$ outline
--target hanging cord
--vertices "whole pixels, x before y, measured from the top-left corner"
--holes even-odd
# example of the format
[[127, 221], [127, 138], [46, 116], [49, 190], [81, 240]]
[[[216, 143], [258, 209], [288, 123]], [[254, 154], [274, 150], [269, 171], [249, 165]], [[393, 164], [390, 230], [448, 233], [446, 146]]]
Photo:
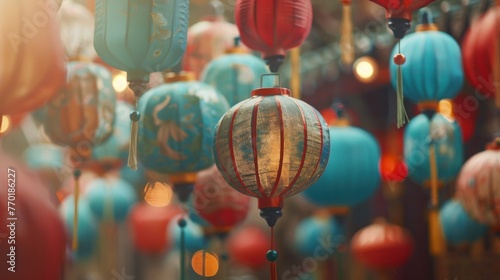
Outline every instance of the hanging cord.
[[270, 279], [272, 280], [276, 280], [278, 279], [277, 270], [277, 266], [276, 262], [278, 258], [278, 253], [274, 248], [274, 227], [271, 227], [271, 249], [267, 252], [266, 257], [267, 259], [270, 263]]
[[135, 98], [135, 103], [134, 110], [130, 114], [130, 118], [132, 122], [131, 135], [129, 149], [128, 165], [132, 170], [137, 170], [137, 162], [138, 162], [137, 158], [138, 154], [137, 155], [138, 135], [138, 123], [141, 117], [139, 112], [137, 108], [138, 104], [138, 100], [147, 89], [147, 81], [131, 81], [129, 84], [130, 89], [134, 92]]
[[178, 225], [180, 229], [180, 278], [181, 280], [185, 280], [185, 260], [186, 256], [185, 239], [185, 228], [187, 224], [186, 220], [183, 217], [179, 219], [178, 224]]
[[404, 106], [403, 83], [402, 73], [402, 69], [401, 65], [405, 64], [406, 58], [401, 52], [401, 46], [400, 39], [398, 39], [398, 53], [394, 57], [394, 62], [397, 66], [397, 128], [401, 128], [409, 119], [405, 110]]
[[81, 174], [81, 173], [80, 169], [76, 168], [75, 168], [73, 172], [74, 184], [74, 204], [73, 227], [72, 246], [72, 250], [77, 252], [78, 248], [78, 208], [79, 194], [80, 190], [79, 181]]

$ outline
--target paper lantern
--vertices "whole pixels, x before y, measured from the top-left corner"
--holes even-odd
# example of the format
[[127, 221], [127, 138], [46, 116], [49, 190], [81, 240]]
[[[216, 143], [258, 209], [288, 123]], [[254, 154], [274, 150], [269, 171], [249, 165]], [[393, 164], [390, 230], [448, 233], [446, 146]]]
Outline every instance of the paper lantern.
[[[305, 219], [300, 222], [295, 231], [294, 243], [293, 243], [296, 249], [301, 255], [309, 257], [317, 257], [320, 252], [321, 256], [326, 255], [333, 255], [333, 250], [337, 250], [346, 239], [343, 226], [335, 218], [326, 216], [313, 216]], [[323, 248], [322, 246], [323, 242], [327, 242], [329, 244], [333, 244], [334, 248]]]
[[211, 277], [216, 275], [218, 271], [219, 267], [219, 258], [215, 253], [201, 250], [194, 254], [192, 258], [191, 263], [193, 269], [198, 275], [206, 277]]
[[[78, 217], [78, 235], [77, 233], [78, 238], [79, 250], [73, 253], [73, 257], [78, 261], [86, 260], [92, 257], [96, 250], [99, 232], [98, 224], [90, 207], [88, 200], [85, 198], [80, 197], [78, 203], [78, 209], [77, 213]], [[74, 209], [74, 198], [72, 194], [64, 199], [61, 205], [61, 210], [68, 234], [68, 239], [70, 240], [74, 230], [73, 223], [73, 219], [75, 214]]]
[[405, 229], [396, 225], [390, 224], [383, 221], [379, 221], [358, 231], [351, 239], [351, 251], [355, 259], [356, 259], [365, 266], [376, 269], [392, 269], [400, 266], [407, 262], [413, 251], [414, 247], [414, 242], [409, 232]]
[[[127, 0], [118, 2], [110, 0], [98, 0], [95, 5], [96, 15], [95, 21], [94, 44], [95, 49], [102, 60], [113, 67], [127, 72], [127, 80], [129, 84], [137, 99], [146, 91], [149, 78], [149, 73], [162, 71], [179, 63], [186, 47], [186, 42], [189, 12], [189, 0], [160, 1], [152, 0]], [[133, 169], [137, 169], [137, 131], [140, 114], [136, 109], [130, 115], [132, 122], [131, 142], [128, 165]]]
[[463, 145], [461, 131], [457, 123], [444, 118], [441, 114], [435, 114], [430, 121], [425, 114], [420, 114], [414, 118], [406, 128], [404, 136], [404, 158], [409, 171], [409, 177], [416, 182], [430, 187], [431, 173], [431, 156], [429, 151], [431, 142], [434, 146], [437, 176], [441, 186], [455, 178], [459, 172], [463, 161]]
[[231, 188], [226, 182], [215, 165], [197, 174], [197, 180], [194, 186], [193, 204], [195, 209], [199, 215], [213, 226], [218, 233], [225, 234], [235, 226], [243, 221], [246, 217], [249, 211], [250, 198]]
[[0, 57], [2, 57], [2, 66], [0, 70], [1, 81], [0, 86], [0, 116], [31, 111], [41, 106], [56, 95], [59, 89], [65, 84], [66, 69], [64, 65], [64, 54], [55, 17], [61, 2], [53, 0], [41, 2], [34, 0], [17, 2], [5, 1], [0, 2], [0, 10], [7, 11], [1, 18], [0, 29], [0, 34], [4, 41], [0, 48]]
[[227, 241], [227, 251], [230, 259], [236, 263], [236, 264], [256, 270], [261, 269], [267, 262], [265, 255], [270, 245], [269, 240], [265, 233], [260, 228], [253, 226], [248, 226], [230, 235]]
[[66, 57], [69, 61], [81, 59], [92, 61], [97, 55], [94, 49], [93, 43], [94, 31], [94, 14], [84, 6], [74, 1], [62, 1], [61, 7], [57, 15], [59, 23], [61, 40], [62, 40]]
[[139, 106], [144, 115], [139, 122], [139, 154], [141, 161], [146, 168], [162, 173], [169, 174], [169, 179], [174, 185], [174, 190], [182, 201], [186, 201], [195, 181], [196, 173], [211, 166], [214, 160], [211, 149], [215, 127], [218, 120], [228, 110], [228, 104], [224, 97], [214, 89], [205, 83], [194, 81], [194, 77], [186, 72], [168, 77], [167, 84], [149, 90], [140, 101]]
[[[263, 61], [240, 47], [233, 47], [227, 51], [225, 55], [219, 57], [210, 62], [203, 71], [201, 76], [201, 80], [217, 89], [224, 96], [231, 106], [232, 106], [250, 97], [251, 90], [260, 87], [260, 79], [262, 74], [268, 73], [267, 67]], [[270, 88], [271, 84], [263, 86]]]
[[[372, 135], [362, 129], [350, 126], [345, 123], [345, 125], [329, 126], [330, 140], [330, 157], [324, 172], [314, 184], [303, 192], [304, 196], [315, 205], [320, 206], [352, 206], [364, 201], [374, 194], [380, 183], [379, 163], [380, 159], [380, 149], [378, 143]], [[337, 120], [347, 122], [344, 116]]]
[[[48, 280], [62, 280], [64, 274], [66, 239], [64, 227], [56, 208], [51, 201], [49, 192], [38, 178], [31, 173], [26, 171], [22, 164], [7, 156], [4, 152], [0, 151], [0, 181], [3, 186], [0, 191], [0, 218], [3, 222], [0, 232], [2, 239], [2, 253], [0, 259], [3, 267], [0, 271], [0, 279], [19, 280], [33, 279]], [[8, 244], [8, 240], [15, 240], [15, 244]], [[15, 251], [11, 252], [11, 246], [15, 246]], [[13, 235], [16, 239], [7, 239]], [[16, 218], [16, 220], [9, 220], [9, 218]], [[12, 211], [7, 207], [13, 207]]]
[[467, 243], [472, 243], [485, 235], [487, 231], [488, 227], [473, 220], [465, 210], [461, 203], [457, 201], [451, 200], [444, 204], [440, 212], [440, 221], [442, 226], [444, 237], [449, 244], [456, 245]]
[[456, 197], [462, 204], [467, 212], [474, 220], [487, 225], [496, 226], [500, 224], [500, 206], [499, 201], [500, 176], [498, 176], [500, 168], [500, 139], [496, 138], [487, 148], [488, 149], [475, 155], [465, 162], [461, 170], [457, 180], [457, 186]]
[[64, 150], [60, 147], [56, 145], [48, 143], [39, 143], [27, 147], [23, 154], [24, 161], [28, 167], [32, 170], [60, 170], [65, 164], [64, 160], [65, 160]]
[[312, 3], [308, 0], [271, 0], [267, 1], [247, 0], [237, 0], [235, 8], [235, 22], [238, 27], [243, 44], [253, 50], [260, 51], [264, 59], [269, 66], [271, 72], [277, 72], [285, 56], [287, 50], [300, 46], [309, 34], [312, 23]]
[[89, 202], [90, 207], [95, 216], [100, 220], [111, 222], [123, 222], [128, 216], [131, 209], [137, 200], [136, 194], [134, 188], [128, 183], [119, 178], [96, 178], [95, 180], [91, 181], [87, 187], [86, 196]]
[[172, 205], [165, 207], [157, 207], [151, 206], [146, 203], [137, 203], [132, 209], [130, 213], [130, 221], [133, 243], [138, 251], [145, 254], [159, 254], [165, 252], [171, 246], [169, 235], [167, 228], [172, 219], [182, 212], [181, 208]]
[[224, 54], [226, 50], [232, 47], [234, 38], [239, 36], [238, 28], [233, 24], [226, 21], [221, 17], [214, 17], [216, 18], [203, 20], [192, 25], [188, 30], [187, 45], [183, 60], [183, 70], [193, 72], [196, 78], [200, 77], [203, 70], [212, 60]]
[[497, 2], [496, 4], [486, 12], [479, 16], [472, 24], [468, 30], [462, 42], [463, 59], [465, 75], [470, 84], [475, 88], [478, 93], [484, 94], [483, 98], [486, 99], [486, 96], [495, 96], [496, 107], [500, 107], [500, 70], [499, 65], [500, 53], [497, 28], [500, 22], [500, 16], [499, 14], [500, 8]]
[[[400, 42], [400, 46], [395, 46], [391, 54], [395, 55], [399, 50], [407, 55], [406, 62], [401, 66], [403, 73], [403, 89], [405, 97], [416, 103], [420, 104], [423, 108], [437, 111], [438, 100], [455, 97], [461, 89], [463, 84], [463, 73], [460, 47], [453, 37], [444, 32], [438, 31], [437, 27], [432, 21], [430, 13], [426, 12], [421, 14], [421, 20], [416, 32], [407, 36]], [[396, 88], [398, 82], [396, 78], [398, 69], [397, 63], [390, 63], [391, 81], [393, 86]]]

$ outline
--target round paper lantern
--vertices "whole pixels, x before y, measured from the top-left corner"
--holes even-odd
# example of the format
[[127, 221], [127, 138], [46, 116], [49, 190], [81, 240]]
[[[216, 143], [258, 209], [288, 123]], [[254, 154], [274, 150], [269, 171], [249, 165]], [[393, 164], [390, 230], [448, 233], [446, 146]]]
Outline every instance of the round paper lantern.
[[311, 1], [307, 0], [271, 0], [267, 1], [249, 0], [237, 0], [235, 8], [235, 21], [240, 33], [243, 44], [253, 50], [260, 51], [264, 59], [269, 66], [271, 72], [277, 72], [283, 60], [287, 50], [301, 45], [310, 32], [313, 14]]
[[[171, 239], [171, 244], [175, 244], [173, 249], [180, 250], [182, 249], [181, 238], [181, 230], [184, 230], [185, 245], [185, 249], [189, 252], [194, 252], [205, 249], [208, 245], [204, 235], [203, 229], [197, 224], [193, 222], [187, 218], [183, 218], [184, 214], [180, 214], [175, 217], [170, 221], [169, 230], [169, 235], [168, 235]], [[177, 224], [182, 217], [186, 222], [186, 226], [182, 228]]]
[[122, 222], [126, 219], [131, 209], [137, 200], [135, 189], [128, 183], [119, 178], [97, 178], [88, 184], [86, 196], [93, 213], [100, 220]]
[[380, 183], [379, 163], [380, 159], [380, 149], [378, 143], [372, 135], [362, 129], [346, 125], [344, 126], [329, 126], [330, 140], [330, 157], [324, 172], [314, 184], [303, 192], [304, 196], [310, 201], [316, 205], [321, 206], [352, 206], [364, 201], [374, 194]]
[[[189, 12], [189, 0], [160, 1], [152, 0], [126, 0], [118, 2], [110, 0], [97, 0], [95, 6], [96, 16], [95, 20], [94, 43], [95, 49], [102, 60], [113, 67], [127, 72], [127, 82], [137, 99], [147, 90], [150, 73], [162, 71], [178, 64], [186, 48], [186, 42]], [[138, 122], [141, 117], [139, 111], [135, 110], [129, 115], [132, 121], [131, 140], [128, 165], [133, 169], [137, 169], [137, 136]]]
[[193, 204], [196, 211], [202, 218], [210, 223], [214, 227], [216, 232], [226, 233], [246, 218], [249, 210], [250, 198], [231, 188], [226, 182], [215, 165], [208, 169], [198, 173], [196, 182], [194, 188]]
[[[78, 217], [78, 235], [77, 233], [78, 239], [79, 249], [73, 252], [73, 257], [77, 260], [85, 260], [91, 258], [97, 247], [97, 241], [99, 233], [99, 227], [90, 207], [88, 200], [85, 198], [80, 197], [78, 201], [78, 209], [77, 213]], [[72, 194], [64, 199], [61, 205], [61, 210], [66, 227], [68, 231], [68, 239], [72, 238], [74, 229], [73, 225], [74, 213], [74, 198]]]
[[409, 177], [416, 182], [428, 186], [431, 178], [431, 170], [430, 143], [434, 144], [436, 167], [438, 179], [441, 185], [454, 179], [460, 170], [463, 160], [463, 147], [461, 131], [457, 123], [444, 118], [441, 114], [435, 114], [431, 120], [424, 114], [420, 114], [414, 118], [406, 128], [404, 136], [404, 157], [409, 173]]
[[219, 267], [219, 260], [218, 256], [214, 253], [203, 250], [200, 250], [194, 254], [192, 258], [191, 263], [193, 269], [198, 275], [206, 277], [211, 277], [216, 275], [218, 271]]
[[182, 73], [168, 77], [167, 84], [149, 90], [139, 102], [139, 108], [144, 115], [141, 119], [139, 125], [139, 152], [140, 160], [146, 168], [162, 173], [169, 173], [169, 179], [174, 185], [174, 190], [185, 203], [195, 181], [196, 172], [210, 167], [214, 161], [211, 149], [215, 127], [218, 120], [228, 109], [228, 103], [221, 94], [205, 83], [194, 81], [193, 76], [188, 73]]
[[484, 236], [487, 231], [488, 227], [473, 220], [465, 210], [461, 203], [454, 200], [450, 200], [444, 204], [440, 212], [440, 220], [444, 236], [446, 240], [449, 244], [456, 245], [473, 242]]
[[[323, 242], [327, 242], [327, 244], [333, 244], [337, 250], [346, 238], [344, 234], [343, 226], [334, 218], [326, 216], [314, 216], [305, 219], [300, 222], [295, 231], [294, 246], [301, 255], [310, 257], [314, 257], [318, 255], [318, 252], [325, 255], [325, 249], [327, 254], [333, 254], [333, 252], [322, 247]], [[319, 251], [318, 248], [322, 248]]]
[[387, 222], [377, 222], [358, 231], [351, 240], [351, 251], [354, 257], [361, 263], [368, 267], [376, 269], [387, 269], [399, 267], [407, 261], [413, 252], [414, 244], [413, 240], [409, 232], [405, 229], [396, 225], [385, 223]]
[[[462, 87], [463, 83], [463, 73], [460, 47], [453, 37], [443, 32], [437, 31], [437, 26], [432, 23], [430, 12], [426, 11], [421, 15], [421, 20], [416, 32], [407, 36], [400, 42], [400, 46], [395, 46], [392, 52], [393, 56], [400, 51], [406, 55], [406, 62], [401, 66], [403, 73], [403, 89], [405, 97], [422, 106], [437, 111], [437, 102], [442, 99], [452, 98], [458, 94]], [[390, 63], [391, 80], [395, 89], [398, 85], [398, 81], [396, 78], [399, 65], [394, 62]]]
[[56, 145], [48, 143], [38, 143], [27, 147], [23, 154], [24, 161], [29, 168], [33, 170], [54, 170], [52, 171], [60, 170], [65, 164], [65, 151], [60, 147]]
[[500, 58], [500, 52], [498, 48], [498, 31], [497, 27], [500, 22], [500, 7], [497, 2], [494, 7], [491, 8], [486, 12], [479, 16], [472, 24], [468, 30], [462, 42], [463, 59], [465, 75], [470, 84], [479, 92], [489, 96], [495, 96], [496, 107], [500, 107], [500, 90], [499, 86], [500, 80], [500, 69], [497, 62]]
[[226, 21], [220, 17], [217, 17], [201, 21], [194, 24], [188, 29], [187, 45], [183, 60], [183, 69], [194, 73], [197, 79], [199, 78], [204, 68], [208, 64], [214, 59], [224, 54], [226, 50], [232, 47], [234, 38], [239, 36], [238, 28], [233, 24]]
[[[250, 97], [251, 90], [260, 87], [260, 83], [261, 75], [268, 73], [267, 67], [263, 61], [240, 47], [233, 47], [226, 52], [226, 54], [215, 59], [208, 64], [203, 71], [201, 76], [201, 80], [217, 89], [224, 96], [231, 106], [232, 106]], [[265, 85], [263, 87], [271, 87], [272, 85]]]
[[500, 139], [496, 138], [487, 148], [487, 150], [476, 154], [466, 161], [461, 170], [457, 180], [457, 186], [456, 197], [462, 204], [469, 215], [478, 222], [492, 226], [496, 226], [500, 224], [500, 205], [499, 201], [500, 176], [498, 176], [500, 169]]
[[[65, 266], [66, 237], [64, 226], [57, 210], [51, 202], [49, 193], [45, 187], [35, 175], [26, 171], [24, 166], [0, 151], [0, 181], [2, 185], [0, 192], [0, 218], [3, 222], [0, 231], [2, 252], [0, 258], [2, 265], [0, 272], [0, 279], [19, 280], [33, 279], [48, 280], [63, 280], [64, 264]], [[11, 251], [11, 246], [15, 246], [14, 252]], [[16, 239], [8, 239], [14, 235]], [[9, 241], [7, 240], [15, 240], [15, 244]], [[16, 220], [9, 220], [9, 218], [16, 218]]]
[[44, 128], [47, 135], [54, 143], [61, 145], [67, 145], [72, 148], [72, 152], [76, 155], [73, 161], [77, 163], [89, 158], [91, 154], [91, 150], [93, 146], [101, 143], [110, 136], [113, 128], [115, 105], [116, 100], [111, 81], [111, 75], [108, 70], [94, 63], [82, 62], [70, 62], [67, 64], [68, 74], [66, 86], [60, 91], [56, 98], [48, 104], [46, 116], [44, 123]]
[[31, 111], [41, 106], [56, 95], [59, 89], [65, 84], [66, 69], [64, 65], [64, 53], [55, 16], [59, 8], [61, 1], [45, 1], [41, 3], [37, 0], [20, 1], [13, 2], [1, 1], [0, 6], [0, 11], [7, 11], [2, 17], [0, 27], [0, 35], [4, 40], [0, 47], [0, 56], [2, 60], [0, 88], [0, 116]]
[[227, 251], [231, 260], [240, 265], [256, 270], [261, 269], [267, 262], [265, 255], [270, 245], [268, 238], [260, 228], [253, 226], [249, 226], [239, 230], [228, 237], [227, 243]]
[[182, 209], [177, 206], [170, 205], [165, 207], [155, 207], [143, 202], [135, 205], [130, 212], [130, 222], [133, 240], [134, 245], [139, 252], [146, 254], [159, 254], [165, 252], [171, 245], [167, 229], [170, 222], [173, 218], [182, 213]]

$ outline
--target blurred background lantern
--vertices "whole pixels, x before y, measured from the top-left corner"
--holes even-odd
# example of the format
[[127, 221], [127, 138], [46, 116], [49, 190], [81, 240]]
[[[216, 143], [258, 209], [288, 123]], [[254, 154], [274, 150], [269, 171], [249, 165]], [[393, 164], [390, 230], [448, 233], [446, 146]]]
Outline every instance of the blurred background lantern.
[[[85, 197], [79, 197], [77, 214], [78, 216], [78, 238], [79, 250], [73, 253], [73, 258], [77, 261], [83, 261], [91, 258], [96, 251], [97, 247], [98, 237], [99, 234], [97, 221], [94, 216], [88, 201]], [[74, 199], [73, 195], [68, 196], [62, 201], [60, 209], [64, 220], [68, 235], [68, 239], [71, 239], [72, 234], [75, 229], [74, 228], [73, 221], [75, 213], [74, 208]]]
[[215, 233], [226, 234], [234, 227], [244, 221], [249, 211], [250, 198], [235, 190], [228, 185], [215, 165], [197, 174], [197, 180], [194, 186], [193, 204], [196, 212], [214, 228]]
[[[150, 73], [162, 71], [178, 64], [185, 50], [187, 33], [189, 10], [188, 0], [158, 1], [129, 0], [117, 2], [108, 0], [98, 0], [95, 5], [96, 15], [95, 21], [94, 44], [95, 49], [102, 60], [113, 67], [127, 72], [127, 80], [137, 99], [146, 91]], [[133, 169], [137, 169], [137, 132], [140, 113], [135, 109], [130, 115], [132, 122], [131, 139], [128, 165]]]
[[[307, 218], [301, 221], [298, 225], [295, 231], [294, 244], [297, 251], [302, 255], [306, 257], [316, 257], [318, 253], [317, 249], [325, 239], [333, 244], [335, 250], [339, 249], [340, 245], [345, 242], [346, 238], [344, 231], [344, 227], [334, 217], [330, 217], [328, 214], [322, 213]], [[329, 251], [326, 253], [331, 255], [334, 253]]]
[[230, 235], [227, 241], [227, 248], [229, 257], [235, 264], [255, 270], [259, 270], [265, 265], [267, 261], [265, 256], [270, 246], [269, 238], [266, 235], [261, 228], [254, 226], [247, 226], [240, 229]]
[[465, 210], [461, 203], [455, 200], [449, 200], [442, 206], [440, 213], [440, 220], [443, 230], [444, 237], [448, 244], [457, 245], [465, 244], [474, 242], [482, 237], [486, 234], [488, 227], [473, 220]]
[[28, 146], [23, 153], [23, 160], [27, 167], [36, 172], [50, 188], [52, 190], [58, 190], [61, 186], [61, 182], [64, 178], [64, 169], [69, 169], [68, 162], [66, 162], [66, 150], [58, 146], [51, 143], [36, 143]]
[[135, 205], [132, 209], [130, 215], [130, 223], [134, 245], [138, 251], [144, 254], [159, 254], [163, 253], [170, 248], [171, 244], [169, 236], [169, 232], [167, 229], [170, 222], [175, 217], [182, 212], [182, 209], [176, 206], [171, 205], [164, 207], [155, 207], [143, 202]]
[[[171, 244], [173, 244], [173, 250], [183, 250], [182, 246], [181, 235], [181, 230], [184, 230], [185, 248], [188, 252], [193, 253], [207, 248], [208, 244], [205, 238], [203, 230], [200, 225], [196, 224], [188, 218], [184, 218], [184, 214], [180, 214], [172, 218], [168, 226], [169, 236]], [[180, 219], [186, 220], [186, 226], [183, 228], [179, 227], [178, 223]]]
[[[284, 205], [284, 198], [299, 193], [307, 188], [316, 181], [323, 172], [326, 166], [330, 151], [329, 130], [324, 120], [316, 110], [305, 102], [289, 97], [290, 93], [289, 89], [278, 87], [256, 89], [252, 91], [252, 98], [243, 101], [232, 107], [220, 120], [216, 129], [214, 145], [214, 154], [217, 167], [228, 184], [240, 192], [244, 194], [258, 198], [258, 206], [261, 211], [260, 215], [265, 219], [271, 230], [272, 239], [275, 223], [282, 215], [281, 209]], [[277, 253], [272, 244], [271, 249], [267, 256], [271, 264], [271, 279], [277, 279], [276, 268]]]
[[351, 251], [355, 259], [367, 267], [377, 270], [383, 274], [387, 274], [390, 269], [396, 268], [406, 263], [412, 254], [414, 247], [414, 242], [409, 232], [405, 229], [399, 226], [385, 222], [384, 220], [379, 220], [372, 224], [359, 230], [351, 239]]
[[315, 205], [320, 206], [353, 206], [364, 201], [374, 194], [380, 184], [380, 174], [379, 170], [380, 150], [378, 143], [372, 135], [362, 129], [350, 126], [346, 117], [341, 104], [336, 104], [337, 116], [336, 125], [329, 126], [330, 140], [330, 156], [324, 172], [314, 184], [303, 192], [304, 196]]
[[[19, 280], [33, 279], [48, 280], [62, 280], [65, 262], [65, 256], [66, 240], [64, 226], [46, 188], [38, 178], [26, 170], [24, 166], [0, 151], [0, 180], [3, 184], [12, 183], [13, 178], [15, 182], [15, 201], [8, 200], [8, 188], [5, 184], [0, 191], [0, 205], [3, 209], [0, 213], [0, 219], [5, 223], [0, 229], [0, 236], [2, 236], [2, 252], [0, 259], [4, 267], [0, 271], [0, 279]], [[15, 235], [14, 263], [9, 263], [12, 253], [7, 248], [7, 236]], [[8, 226], [8, 218], [15, 218], [15, 230]], [[8, 206], [15, 209], [14, 215], [8, 215]], [[16, 205], [7, 205], [8, 201], [14, 202]], [[15, 272], [8, 270], [9, 267], [14, 267]]]
[[194, 72], [196, 79], [200, 78], [203, 69], [214, 59], [224, 54], [233, 44], [233, 39], [239, 36], [238, 28], [232, 23], [227, 22], [223, 16], [223, 4], [219, 1], [212, 1], [211, 3], [215, 9], [216, 17], [205, 18], [201, 21], [196, 23], [189, 27], [188, 31], [187, 44], [186, 50], [182, 62], [184, 71]]
[[500, 70], [499, 65], [500, 53], [498, 37], [498, 26], [500, 23], [500, 14], [499, 16], [500, 7], [498, 1], [494, 1], [494, 6], [486, 12], [479, 16], [472, 24], [468, 30], [462, 42], [463, 55], [463, 59], [465, 75], [469, 83], [479, 92], [475, 95], [482, 99], [487, 99], [482, 94], [489, 96], [495, 96], [495, 105], [500, 108]]
[[487, 148], [488, 149], [475, 155], [466, 161], [461, 170], [457, 180], [456, 198], [460, 201], [469, 215], [478, 222], [492, 226], [496, 226], [500, 225], [499, 198], [499, 191], [500, 186], [498, 172], [500, 168], [500, 163], [499, 159], [500, 153], [500, 138], [497, 137]]
[[60, 34], [67, 60], [77, 60], [82, 59], [92, 61], [97, 55], [94, 49], [93, 43], [94, 31], [94, 14], [84, 6], [72, 0], [64, 0], [57, 15], [60, 28]]
[[[260, 78], [262, 74], [268, 73], [267, 67], [263, 61], [250, 53], [242, 47], [238, 46], [239, 38], [235, 38], [235, 45], [227, 50], [225, 55], [220, 56], [209, 63], [204, 69], [201, 75], [201, 80], [215, 88], [223, 94], [231, 107], [242, 101], [250, 97], [251, 90], [260, 86]], [[272, 85], [264, 85], [264, 87], [269, 87]]]
[[[59, 89], [64, 85], [66, 72], [64, 64], [64, 53], [59, 34], [59, 30], [55, 17], [60, 5], [60, 1], [50, 0], [42, 5], [48, 9], [41, 9], [37, 0], [30, 0], [21, 2], [0, 2], [0, 10], [7, 11], [0, 21], [0, 36], [6, 40], [0, 47], [0, 56], [2, 60], [2, 66], [0, 70], [0, 97], [2, 101], [0, 105], [0, 128], [3, 115], [16, 114], [31, 111], [41, 106], [56, 95]], [[35, 19], [34, 15], [38, 15], [35, 22], [27, 19]]]
[[86, 196], [89, 202], [90, 207], [96, 218], [104, 222], [117, 223], [124, 222], [133, 206], [137, 200], [136, 193], [133, 187], [127, 182], [119, 178], [107, 177], [109, 178], [97, 178], [90, 182], [89, 183], [86, 190]]
[[191, 73], [172, 74], [167, 79], [167, 84], [149, 90], [140, 101], [139, 106], [144, 115], [141, 119], [139, 125], [139, 138], [140, 142], [139, 153], [141, 161], [146, 168], [162, 173], [169, 173], [169, 179], [173, 184], [173, 188], [182, 202], [186, 202], [192, 190], [196, 177], [196, 172], [210, 167], [214, 161], [211, 149], [215, 127], [218, 120], [228, 110], [228, 104], [224, 97], [213, 88], [204, 83], [195, 81]]
[[200, 250], [194, 254], [192, 258], [191, 263], [193, 269], [198, 275], [206, 277], [212, 277], [216, 275], [219, 269], [219, 260], [218, 256], [214, 253], [203, 250]]
[[[235, 8], [235, 21], [239, 31], [243, 44], [253, 50], [261, 52], [264, 59], [273, 73], [277, 72], [284, 59], [287, 50], [300, 46], [305, 39], [309, 34], [312, 23], [312, 3], [308, 0], [271, 0], [263, 2], [252, 0], [237, 0]], [[278, 17], [273, 15], [281, 15]]]

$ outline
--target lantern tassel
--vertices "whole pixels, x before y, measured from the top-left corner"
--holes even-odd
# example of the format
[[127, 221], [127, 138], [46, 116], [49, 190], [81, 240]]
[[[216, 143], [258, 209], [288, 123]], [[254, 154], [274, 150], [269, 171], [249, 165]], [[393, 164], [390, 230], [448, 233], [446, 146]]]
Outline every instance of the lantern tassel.
[[353, 63], [355, 54], [354, 53], [353, 37], [352, 30], [351, 5], [350, 0], [341, 0], [343, 7], [342, 18], [341, 35], [340, 39], [341, 55], [341, 61], [345, 64], [349, 65]]
[[430, 253], [435, 256], [439, 255], [443, 253], [445, 249], [444, 244], [444, 240], [440, 222], [439, 217], [438, 204], [439, 206], [438, 197], [438, 174], [435, 150], [435, 146], [434, 143], [430, 143], [429, 150], [430, 164], [431, 186], [431, 207], [429, 211], [429, 247]]
[[496, 42], [495, 51], [495, 59], [496, 63], [494, 63], [493, 68], [493, 84], [495, 91], [495, 104], [497, 108], [500, 108], [500, 38], [497, 38]]
[[72, 250], [74, 251], [78, 250], [78, 205], [80, 188], [79, 184], [79, 180], [81, 173], [80, 169], [75, 169], [73, 173], [74, 181], [74, 206], [73, 225], [72, 246]]
[[[403, 63], [398, 63], [397, 70], [397, 128], [399, 128], [403, 127], [406, 121], [410, 121], [405, 110], [404, 105], [404, 101], [403, 86], [402, 69], [401, 64]], [[401, 55], [400, 50], [400, 42], [398, 42], [399, 54], [400, 55]]]

